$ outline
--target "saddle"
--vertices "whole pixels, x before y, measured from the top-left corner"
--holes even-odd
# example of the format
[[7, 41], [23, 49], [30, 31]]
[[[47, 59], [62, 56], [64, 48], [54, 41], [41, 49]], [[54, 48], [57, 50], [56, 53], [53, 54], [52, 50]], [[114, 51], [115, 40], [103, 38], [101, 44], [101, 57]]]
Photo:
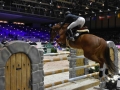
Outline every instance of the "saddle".
[[83, 27], [78, 30], [75, 31], [79, 32], [88, 32], [89, 34], [89, 31], [87, 27]]
[[[73, 29], [66, 32], [67, 39], [70, 40], [74, 38], [75, 41], [79, 36], [81, 36], [82, 34], [86, 34], [89, 33], [89, 30], [85, 27], [82, 28], [76, 27], [74, 28]], [[72, 36], [72, 37], [71, 38], [71, 36]]]
[[88, 34], [89, 32], [89, 30], [87, 29], [81, 29], [73, 31], [73, 35], [75, 40], [79, 37], [84, 34]]

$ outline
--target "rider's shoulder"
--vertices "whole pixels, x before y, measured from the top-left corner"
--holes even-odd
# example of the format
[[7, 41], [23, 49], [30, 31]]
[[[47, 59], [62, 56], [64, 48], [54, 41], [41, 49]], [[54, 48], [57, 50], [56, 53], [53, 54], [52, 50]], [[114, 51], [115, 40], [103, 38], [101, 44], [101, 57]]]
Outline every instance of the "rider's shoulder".
[[76, 16], [74, 14], [68, 14], [66, 17]]
[[73, 14], [68, 14], [65, 16], [71, 16]]

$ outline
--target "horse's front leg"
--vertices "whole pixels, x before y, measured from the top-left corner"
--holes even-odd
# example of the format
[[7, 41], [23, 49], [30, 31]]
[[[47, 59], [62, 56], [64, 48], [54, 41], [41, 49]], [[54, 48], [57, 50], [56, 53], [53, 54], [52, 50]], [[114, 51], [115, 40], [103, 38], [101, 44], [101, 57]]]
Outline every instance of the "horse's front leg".
[[60, 46], [60, 40], [58, 39], [56, 39], [57, 44]]
[[62, 47], [62, 46], [59, 40], [57, 39], [56, 41], [58, 46]]

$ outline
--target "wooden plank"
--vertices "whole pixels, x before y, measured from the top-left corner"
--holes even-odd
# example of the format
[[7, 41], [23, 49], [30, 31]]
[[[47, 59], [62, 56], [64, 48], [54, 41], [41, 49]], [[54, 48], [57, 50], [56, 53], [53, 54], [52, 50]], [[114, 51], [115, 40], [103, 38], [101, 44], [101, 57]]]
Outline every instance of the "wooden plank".
[[11, 81], [10, 76], [11, 78], [10, 71], [10, 57], [6, 64], [5, 69], [5, 90], [11, 90], [10, 87], [11, 89], [10, 84], [10, 79]]
[[26, 65], [27, 63], [26, 69], [27, 67], [27, 78], [26, 76], [27, 80], [27, 90], [31, 90], [30, 79], [31, 81], [31, 66], [29, 58], [27, 56], [27, 61]]
[[115, 58], [114, 55], [114, 49], [112, 48], [110, 48], [110, 57], [113, 62]]
[[10, 81], [11, 85], [11, 90], [16, 90], [16, 67], [15, 54], [14, 54], [9, 58], [11, 58], [10, 62], [11, 60], [11, 66], [10, 64], [11, 70], [11, 83]]
[[21, 53], [17, 53], [16, 56], [16, 72], [17, 78], [16, 76], [17, 82], [16, 85], [17, 83], [16, 87], [17, 85], [17, 90], [21, 90]]
[[[81, 59], [77, 59], [76, 62], [76, 67], [80, 66], [84, 66], [84, 58], [79, 58]], [[84, 69], [79, 69], [81, 70], [76, 70], [76, 74], [77, 76], [84, 75]], [[81, 49], [77, 49], [76, 57], [77, 56], [83, 55], [83, 50]]]
[[27, 81], [26, 76], [27, 68], [26, 70], [27, 60], [26, 62], [27, 58], [26, 56], [23, 52], [22, 55], [22, 64], [21, 62], [22, 66], [22, 80], [21, 78], [22, 82], [22, 89], [20, 90], [27, 90]]

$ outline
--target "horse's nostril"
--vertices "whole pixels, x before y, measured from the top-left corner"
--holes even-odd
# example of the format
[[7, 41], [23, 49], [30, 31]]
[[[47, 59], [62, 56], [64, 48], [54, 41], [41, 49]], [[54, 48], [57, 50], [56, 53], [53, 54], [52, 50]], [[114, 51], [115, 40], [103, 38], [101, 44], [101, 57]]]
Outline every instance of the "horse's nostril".
[[50, 42], [52, 42], [52, 39], [50, 39]]
[[58, 43], [59, 46], [65, 48], [66, 46], [66, 44]]
[[57, 44], [61, 46], [61, 44], [59, 43]]

